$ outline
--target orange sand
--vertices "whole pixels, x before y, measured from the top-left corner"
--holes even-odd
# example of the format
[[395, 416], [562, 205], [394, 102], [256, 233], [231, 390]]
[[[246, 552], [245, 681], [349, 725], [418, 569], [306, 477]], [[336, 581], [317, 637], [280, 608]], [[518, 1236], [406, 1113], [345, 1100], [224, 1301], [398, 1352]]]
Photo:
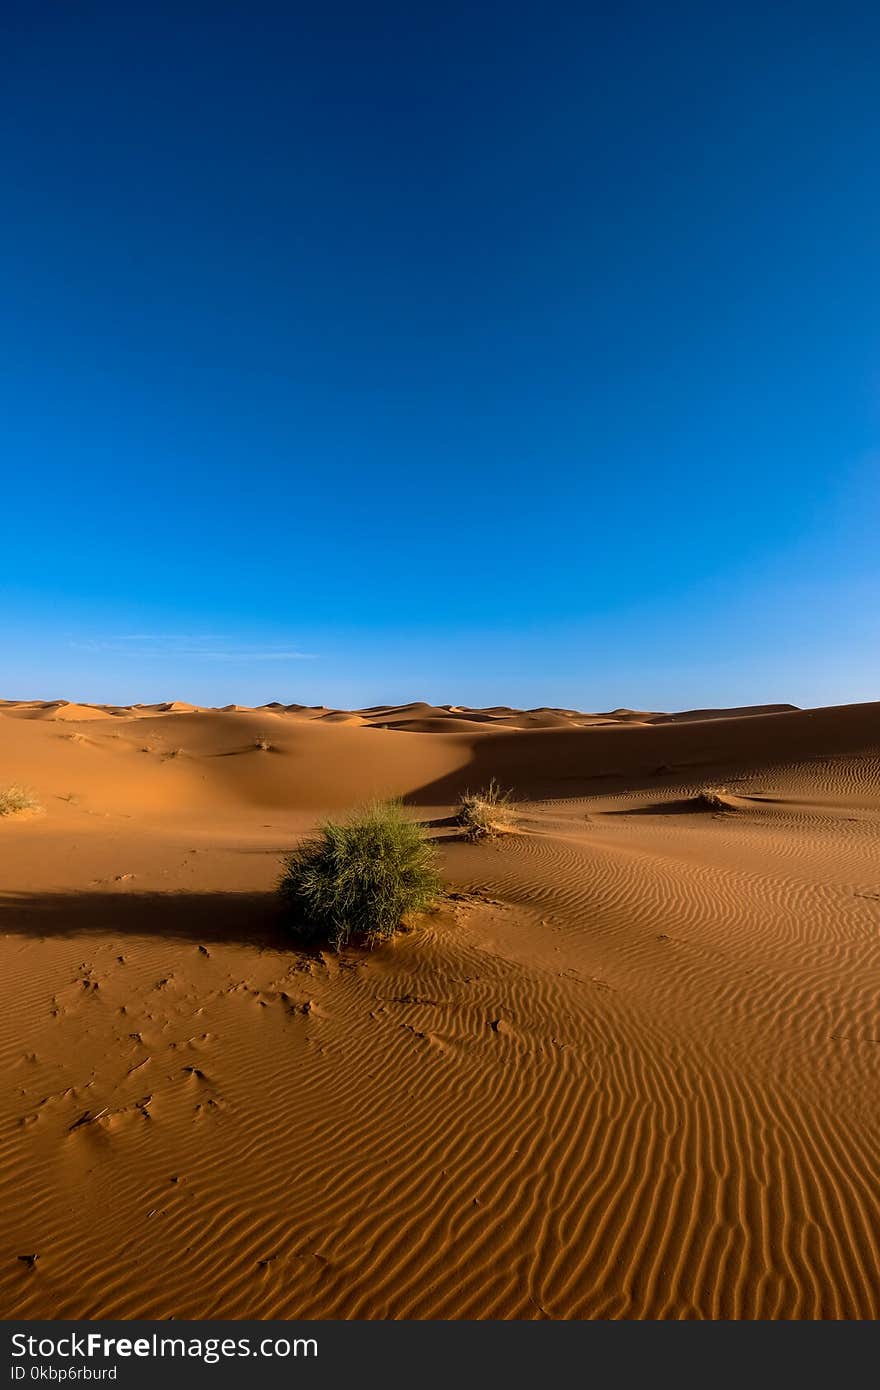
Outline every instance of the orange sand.
[[[181, 704], [100, 708], [56, 702], [0, 702], [0, 785], [28, 785], [44, 811], [0, 818], [2, 1104], [0, 1108], [0, 1312], [7, 1317], [555, 1317], [867, 1318], [880, 1316], [878, 1144], [880, 1049], [880, 707], [594, 714], [410, 705], [352, 712], [278, 705], [215, 712]], [[435, 834], [453, 896], [415, 930], [372, 954], [299, 953], [282, 933], [272, 893], [280, 855], [323, 814], [378, 794], [401, 794]], [[465, 844], [449, 819], [457, 795], [496, 776], [519, 800], [516, 830], [490, 843]], [[696, 795], [705, 784], [723, 788], [720, 810], [706, 809]]]

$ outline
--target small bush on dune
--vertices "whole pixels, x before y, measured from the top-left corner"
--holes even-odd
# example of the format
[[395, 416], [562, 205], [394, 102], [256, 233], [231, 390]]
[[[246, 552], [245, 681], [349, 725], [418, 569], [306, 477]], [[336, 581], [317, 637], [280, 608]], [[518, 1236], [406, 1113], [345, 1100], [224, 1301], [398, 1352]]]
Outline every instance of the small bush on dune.
[[696, 798], [699, 805], [705, 809], [714, 810], [720, 810], [729, 809], [728, 794], [727, 787], [702, 787]]
[[371, 945], [394, 934], [405, 915], [429, 908], [441, 888], [435, 865], [435, 852], [422, 825], [407, 819], [399, 802], [372, 803], [341, 822], [327, 821], [320, 829], [318, 838], [303, 844], [286, 857], [278, 891], [290, 910], [292, 930], [304, 941], [325, 937], [338, 950], [355, 940]]
[[487, 787], [476, 793], [465, 792], [459, 801], [458, 823], [465, 831], [467, 838], [476, 840], [497, 834], [510, 827], [514, 819], [512, 792], [502, 790], [498, 782], [493, 778]]
[[12, 785], [0, 791], [0, 816], [12, 815], [29, 810], [36, 810], [40, 809], [39, 803], [36, 799], [27, 789], [16, 785]]

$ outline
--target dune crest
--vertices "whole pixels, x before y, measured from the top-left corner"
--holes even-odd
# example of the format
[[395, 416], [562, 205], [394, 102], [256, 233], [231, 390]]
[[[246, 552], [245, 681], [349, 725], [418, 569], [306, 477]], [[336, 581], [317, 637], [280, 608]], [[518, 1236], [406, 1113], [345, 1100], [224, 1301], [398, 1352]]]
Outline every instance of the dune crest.
[[1, 700], [0, 711], [14, 717], [41, 717], [74, 721], [119, 716], [137, 717], [197, 713], [235, 713], [254, 714], [262, 712], [335, 722], [346, 722], [413, 732], [436, 732], [453, 731], [465, 722], [512, 729], [583, 727], [620, 724], [655, 724], [673, 722], [698, 722], [795, 711], [797, 707], [790, 705], [773, 705], [710, 710], [695, 710], [672, 714], [620, 709], [600, 715], [550, 707], [521, 710], [506, 706], [477, 709], [456, 705], [433, 706], [422, 701], [396, 706], [376, 706], [359, 710], [346, 710], [273, 701], [254, 707], [232, 704], [214, 710], [177, 700], [127, 706], [93, 705], [62, 700], [47, 702]]

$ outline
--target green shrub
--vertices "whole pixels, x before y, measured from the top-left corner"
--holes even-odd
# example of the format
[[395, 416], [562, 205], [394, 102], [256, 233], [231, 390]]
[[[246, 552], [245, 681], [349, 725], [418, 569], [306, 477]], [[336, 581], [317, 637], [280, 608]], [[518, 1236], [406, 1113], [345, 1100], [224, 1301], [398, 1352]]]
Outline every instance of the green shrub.
[[357, 939], [371, 945], [394, 934], [406, 915], [429, 907], [441, 888], [435, 865], [435, 851], [422, 826], [406, 817], [399, 802], [375, 803], [368, 805], [341, 822], [329, 821], [321, 825], [318, 838], [304, 843], [285, 858], [279, 891], [290, 912], [292, 929], [302, 941], [325, 937], [338, 950]]
[[467, 839], [476, 840], [495, 835], [510, 827], [514, 819], [512, 792], [502, 790], [498, 782], [493, 778], [487, 787], [476, 793], [465, 792], [460, 799], [457, 822], [465, 830]]
[[39, 803], [29, 791], [21, 786], [12, 785], [0, 790], [0, 816], [15, 814], [29, 810], [36, 810], [40, 809]]

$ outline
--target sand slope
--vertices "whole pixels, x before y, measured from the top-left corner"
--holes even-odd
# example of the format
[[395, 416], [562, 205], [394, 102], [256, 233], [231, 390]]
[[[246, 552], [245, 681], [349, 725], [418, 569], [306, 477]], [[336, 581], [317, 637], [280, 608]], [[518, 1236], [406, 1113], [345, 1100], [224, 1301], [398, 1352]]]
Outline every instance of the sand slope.
[[[58, 702], [0, 702], [0, 782], [30, 785], [44, 811], [0, 820], [0, 1067], [0, 1309], [6, 1317], [875, 1317], [880, 1314], [878, 1144], [880, 948], [880, 704], [835, 709], [585, 713], [412, 705], [348, 712], [283, 705], [210, 712], [183, 705], [77, 707]], [[296, 952], [282, 933], [271, 892], [281, 854], [323, 814], [376, 794], [401, 794], [433, 828], [453, 895], [415, 931], [371, 955]], [[488, 845], [462, 843], [449, 819], [454, 797], [494, 776], [520, 799], [516, 831]], [[708, 784], [720, 789], [714, 808], [698, 794]]]

